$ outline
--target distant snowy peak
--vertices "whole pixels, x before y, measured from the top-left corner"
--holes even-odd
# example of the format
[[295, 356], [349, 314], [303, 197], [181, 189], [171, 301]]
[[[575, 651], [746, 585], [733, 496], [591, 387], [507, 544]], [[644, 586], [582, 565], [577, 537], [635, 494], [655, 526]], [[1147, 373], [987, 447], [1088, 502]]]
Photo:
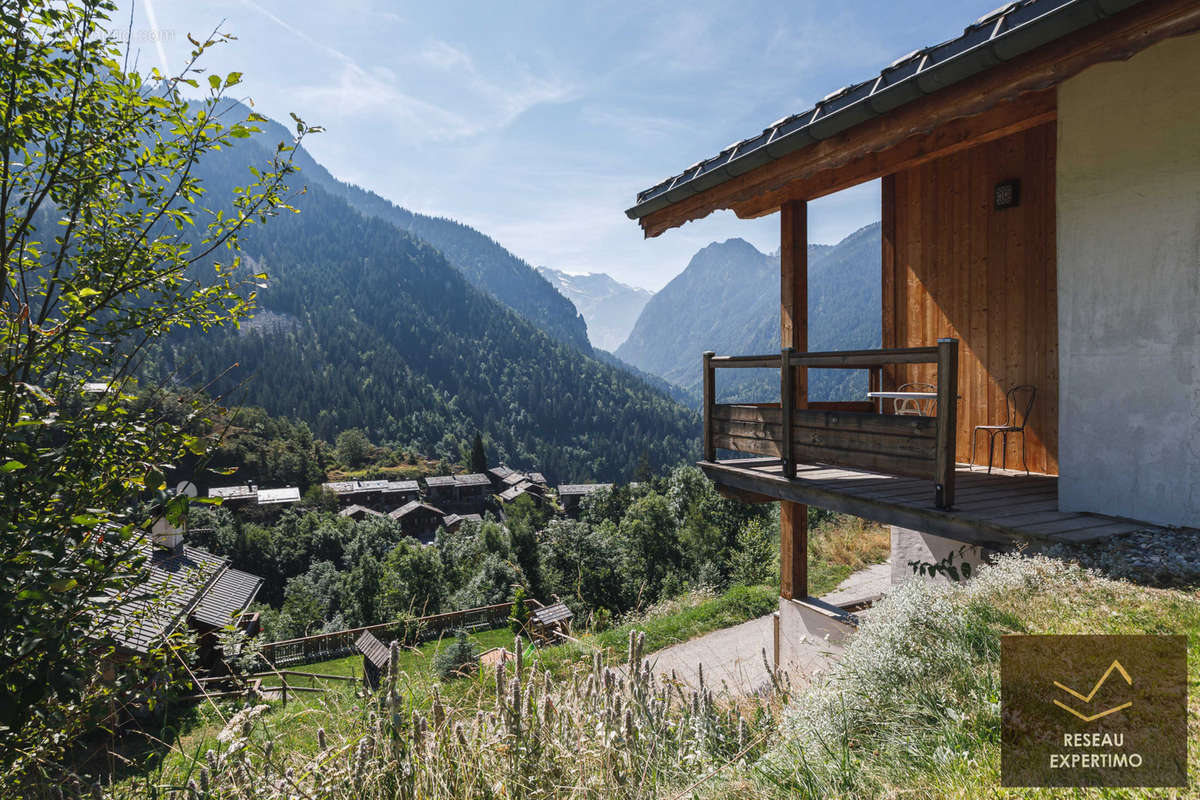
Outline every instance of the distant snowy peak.
[[620, 346], [628, 336], [642, 310], [654, 293], [647, 290], [623, 284], [604, 273], [572, 274], [544, 266], [537, 269], [561, 294], [572, 302], [587, 322], [589, 338], [592, 346], [611, 351]]

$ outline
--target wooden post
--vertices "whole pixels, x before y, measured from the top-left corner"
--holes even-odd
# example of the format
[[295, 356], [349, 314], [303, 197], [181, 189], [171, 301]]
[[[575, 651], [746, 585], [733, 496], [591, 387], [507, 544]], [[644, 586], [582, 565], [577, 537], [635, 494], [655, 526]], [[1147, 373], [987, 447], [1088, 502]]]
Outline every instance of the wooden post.
[[[896, 291], [897, 269], [896, 236], [895, 173], [882, 177], [881, 185], [881, 348], [888, 349], [897, 347], [896, 334]], [[892, 391], [901, 383], [898, 369], [905, 369], [892, 364], [886, 364], [881, 371], [879, 391]], [[882, 398], [879, 402], [880, 414], [883, 409]]]
[[713, 413], [715, 402], [715, 378], [714, 369], [711, 362], [715, 353], [707, 350], [703, 355], [703, 459], [710, 462], [717, 461], [713, 439]]
[[[786, 202], [780, 210], [781, 222], [781, 331], [782, 347], [807, 353], [808, 342], [807, 250], [806, 202], [799, 200]], [[807, 557], [807, 508], [805, 504], [782, 501], [780, 505], [781, 539], [780, 547], [781, 569], [781, 596], [786, 599], [805, 598], [808, 593]], [[787, 369], [792, 386], [790, 406], [782, 420], [786, 440], [791, 440], [792, 410], [807, 408], [807, 367], [794, 368], [789, 365]], [[790, 447], [785, 456], [785, 465], [791, 461]]]
[[790, 479], [795, 477], [796, 471], [792, 451], [793, 430], [792, 423], [795, 400], [795, 392], [793, 384], [793, 370], [790, 363], [793, 350], [788, 346], [784, 346], [781, 350], [780, 372], [781, 388], [781, 414], [782, 428], [781, 443], [782, 467], [783, 475]]
[[936, 484], [935, 501], [939, 508], [950, 509], [954, 504], [956, 466], [958, 340], [950, 338], [938, 339], [937, 388], [937, 425]]

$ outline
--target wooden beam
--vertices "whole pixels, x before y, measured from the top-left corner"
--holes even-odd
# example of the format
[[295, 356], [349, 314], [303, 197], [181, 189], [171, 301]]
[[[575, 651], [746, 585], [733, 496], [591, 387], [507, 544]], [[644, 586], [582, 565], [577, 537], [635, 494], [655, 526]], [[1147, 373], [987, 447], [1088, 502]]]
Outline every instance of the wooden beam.
[[[896, 287], [897, 271], [895, 174], [883, 176], [881, 183], [881, 238], [882, 242], [881, 263], [881, 349], [894, 349], [896, 345]], [[889, 364], [882, 367], [878, 376], [876, 390], [893, 391], [898, 384], [896, 366]], [[882, 413], [883, 401], [879, 399], [879, 412]]]
[[[780, 210], [781, 222], [781, 342], [783, 348], [804, 353], [808, 348], [807, 234], [807, 209], [804, 201], [786, 203]], [[781, 542], [781, 596], [787, 599], [805, 598], [808, 593], [807, 553], [807, 505], [783, 501], [780, 506]], [[790, 410], [807, 408], [807, 368], [787, 365], [788, 374], [782, 377], [782, 387], [791, 387], [791, 397], [782, 400], [782, 407]], [[791, 452], [784, 454], [785, 474], [792, 457]], [[791, 432], [791, 419], [784, 417], [784, 428]]]
[[764, 495], [745, 491], [726, 486], [720, 484], [716, 484], [715, 488], [720, 495], [729, 499], [748, 504], [759, 504], [775, 502], [774, 498]]
[[712, 360], [715, 352], [707, 351], [703, 355], [703, 448], [705, 460], [715, 460], [715, 448], [713, 442], [713, 412], [715, 405], [715, 378]]
[[1191, 0], [1148, 1], [1049, 44], [871, 120], [643, 217], [639, 222], [647, 238], [720, 209], [731, 209], [744, 218], [772, 212], [788, 199], [811, 199], [1049, 121], [1056, 117], [1054, 87], [1095, 63], [1126, 59], [1160, 41], [1200, 30], [1200, 5]]
[[958, 366], [958, 340], [951, 338], [939, 339], [938, 347], [939, 352], [937, 382], [937, 424], [936, 479], [937, 483], [936, 504], [943, 509], [953, 508], [955, 494], [958, 384], [957, 374]]

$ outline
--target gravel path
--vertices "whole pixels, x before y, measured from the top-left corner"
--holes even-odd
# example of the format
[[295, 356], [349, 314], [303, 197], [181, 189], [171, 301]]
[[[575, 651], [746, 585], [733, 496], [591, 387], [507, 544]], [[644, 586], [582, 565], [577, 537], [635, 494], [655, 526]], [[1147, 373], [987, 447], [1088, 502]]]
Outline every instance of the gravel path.
[[[677, 679], [695, 688], [699, 686], [702, 670], [705, 685], [719, 687], [724, 684], [729, 693], [741, 695], [751, 694], [766, 688], [769, 683], [768, 669], [764, 662], [764, 648], [769, 660], [773, 651], [774, 639], [772, 614], [764, 616], [732, 627], [712, 632], [664, 649], [647, 656], [656, 672], [663, 676], [674, 674]], [[890, 584], [890, 563], [884, 562], [853, 573], [833, 592], [822, 598], [828, 602], [841, 603], [882, 595]], [[823, 668], [829, 661], [827, 654], [814, 645], [802, 666], [802, 672], [807, 673]], [[804, 676], [792, 675], [793, 684]]]

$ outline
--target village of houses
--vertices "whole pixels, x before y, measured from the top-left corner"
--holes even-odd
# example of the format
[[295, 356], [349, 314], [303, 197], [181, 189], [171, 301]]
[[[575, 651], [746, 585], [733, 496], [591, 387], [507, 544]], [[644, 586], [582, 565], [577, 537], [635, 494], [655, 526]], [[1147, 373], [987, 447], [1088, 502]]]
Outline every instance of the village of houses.
[[[577, 516], [581, 498], [612, 484], [563, 484], [552, 490], [541, 472], [523, 472], [501, 465], [480, 473], [430, 476], [420, 480], [347, 480], [322, 483], [321, 488], [338, 499], [340, 515], [360, 520], [370, 517], [388, 517], [399, 522], [403, 533], [426, 543], [430, 543], [439, 527], [453, 531], [464, 521], [481, 521], [488, 511], [503, 520], [505, 506], [525, 495], [538, 507], [554, 509], [572, 517]], [[246, 507], [278, 507], [301, 504], [300, 487], [260, 488], [252, 484], [208, 488], [208, 497], [221, 499], [223, 507], [236, 511]]]

